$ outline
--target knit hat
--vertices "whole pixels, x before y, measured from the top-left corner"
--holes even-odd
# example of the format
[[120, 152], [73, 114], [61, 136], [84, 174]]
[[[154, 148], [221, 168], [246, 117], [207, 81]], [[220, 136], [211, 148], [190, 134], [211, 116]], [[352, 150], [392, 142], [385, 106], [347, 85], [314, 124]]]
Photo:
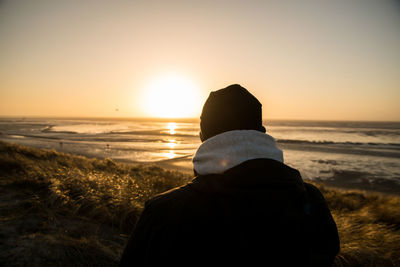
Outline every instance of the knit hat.
[[225, 88], [211, 92], [203, 107], [202, 113], [200, 119], [201, 136], [200, 137], [202, 141], [221, 133], [234, 130], [255, 130], [265, 132], [265, 129], [262, 125], [262, 104], [250, 93], [244, 88], [238, 84], [234, 84]]

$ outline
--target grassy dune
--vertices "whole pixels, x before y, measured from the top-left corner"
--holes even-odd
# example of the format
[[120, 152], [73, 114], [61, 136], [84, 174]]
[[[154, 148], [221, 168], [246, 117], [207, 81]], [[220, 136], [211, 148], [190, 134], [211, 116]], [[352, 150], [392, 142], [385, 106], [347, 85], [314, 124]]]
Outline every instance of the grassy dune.
[[[163, 169], [156, 166], [123, 164], [109, 160], [91, 159], [79, 156], [0, 142], [0, 265], [7, 266], [116, 266], [128, 236], [138, 217], [146, 200], [159, 193], [190, 181], [191, 177], [182, 173]], [[341, 241], [341, 251], [335, 262], [335, 266], [400, 266], [400, 198], [396, 197], [326, 188], [317, 184], [325, 196], [338, 225]]]

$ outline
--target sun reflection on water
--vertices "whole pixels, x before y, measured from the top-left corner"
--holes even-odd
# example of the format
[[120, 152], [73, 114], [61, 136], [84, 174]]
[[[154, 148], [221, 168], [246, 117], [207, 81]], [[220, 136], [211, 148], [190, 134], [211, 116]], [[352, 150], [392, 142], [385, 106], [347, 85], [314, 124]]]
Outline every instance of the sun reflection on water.
[[[165, 145], [170, 148], [169, 152], [164, 154], [167, 158], [171, 159], [177, 156], [175, 155], [177, 154], [175, 154], [173, 149], [176, 147], [177, 143], [178, 142], [174, 139], [168, 139], [170, 140], [166, 140], [169, 142], [165, 144]], [[172, 127], [170, 128], [168, 129], [170, 129], [170, 133], [173, 134], [174, 132], [174, 128]]]
[[164, 154], [166, 155], [165, 156], [170, 159], [174, 158], [175, 156], [176, 158], [176, 155], [173, 150], [169, 150], [169, 152]]
[[175, 130], [177, 127], [176, 123], [171, 122], [169, 123], [168, 123], [167, 127], [169, 131], [169, 132], [171, 135], [175, 134]]
[[172, 149], [175, 148], [176, 144], [177, 146], [176, 141], [177, 140], [171, 139], [167, 141], [169, 142], [165, 144], [167, 145], [165, 146], [167, 146]]

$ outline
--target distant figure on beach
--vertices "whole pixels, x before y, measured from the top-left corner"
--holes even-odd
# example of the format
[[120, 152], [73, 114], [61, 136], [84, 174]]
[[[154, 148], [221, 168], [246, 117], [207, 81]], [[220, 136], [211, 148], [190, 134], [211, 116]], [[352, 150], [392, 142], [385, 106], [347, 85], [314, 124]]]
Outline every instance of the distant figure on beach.
[[262, 124], [261, 103], [242, 86], [235, 84], [211, 93], [203, 107], [200, 125], [201, 130], [200, 137], [202, 142], [193, 159], [195, 178], [188, 184], [161, 194], [148, 201], [123, 253], [119, 266], [201, 266], [331, 266], [339, 250], [339, 240], [337, 228], [321, 192], [313, 185], [303, 182], [299, 171], [284, 164], [282, 151], [278, 148], [273, 137], [267, 134]]

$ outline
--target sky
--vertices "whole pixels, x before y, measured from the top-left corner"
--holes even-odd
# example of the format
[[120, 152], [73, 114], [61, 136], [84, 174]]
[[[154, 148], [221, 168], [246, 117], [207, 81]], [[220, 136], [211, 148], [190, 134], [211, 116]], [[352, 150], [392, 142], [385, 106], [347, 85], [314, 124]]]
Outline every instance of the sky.
[[258, 98], [263, 105], [263, 115], [266, 119], [400, 121], [400, 1], [378, 0], [355, 0], [255, 1], [250, 0], [154, 1], [49, 0], [45, 1], [0, 0], [0, 116], [128, 117], [168, 116], [185, 117], [199, 117], [202, 105], [210, 92], [238, 82]]

